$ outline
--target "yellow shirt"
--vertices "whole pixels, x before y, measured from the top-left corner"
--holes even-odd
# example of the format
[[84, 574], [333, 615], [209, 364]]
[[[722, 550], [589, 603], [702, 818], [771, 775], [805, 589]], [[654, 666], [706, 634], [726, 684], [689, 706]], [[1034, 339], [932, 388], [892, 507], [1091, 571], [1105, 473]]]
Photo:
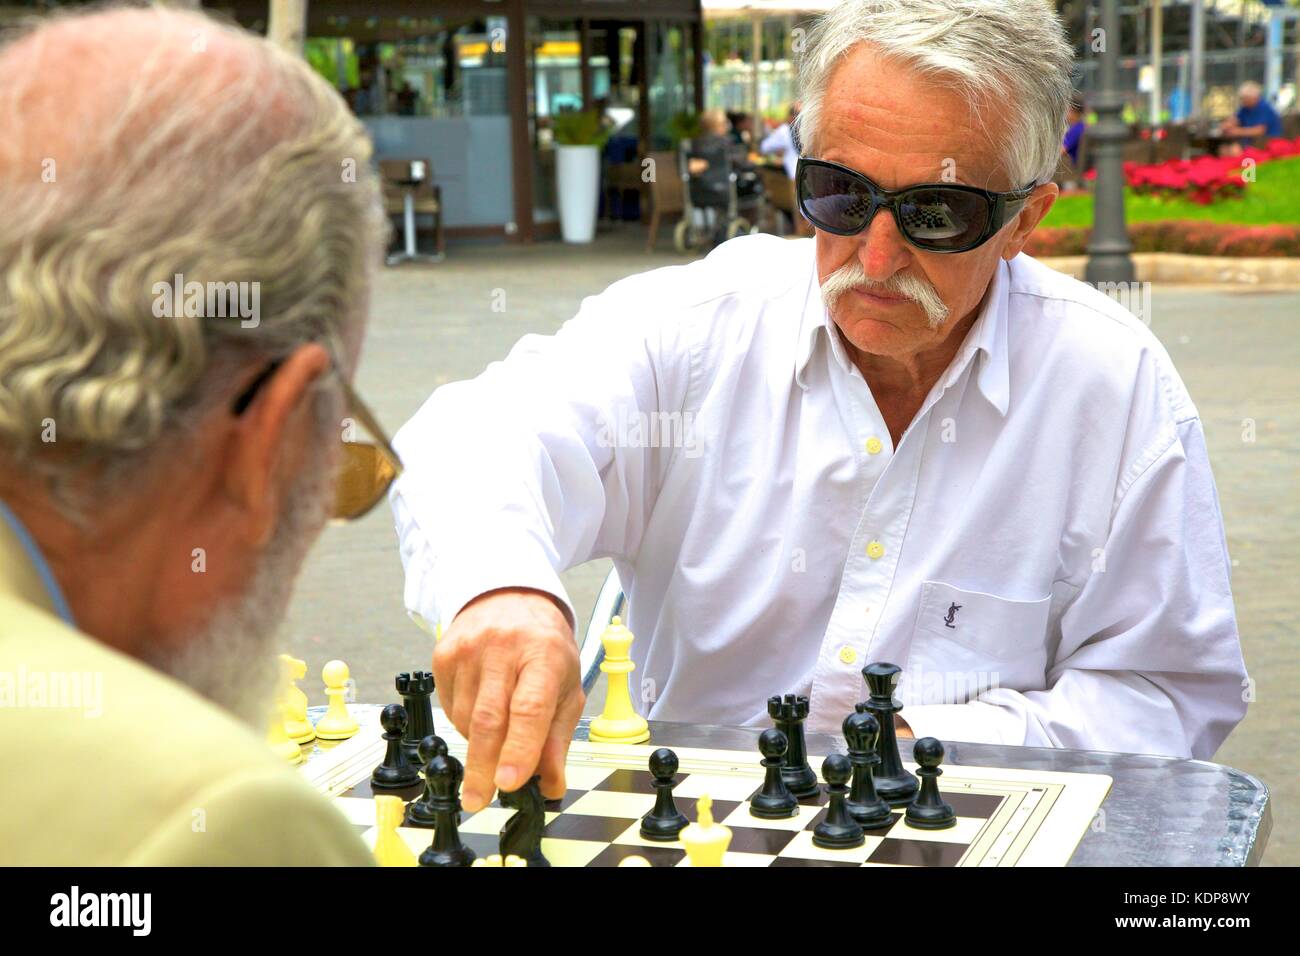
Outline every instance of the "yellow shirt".
[[366, 865], [373, 861], [358, 832], [335, 807], [272, 754], [259, 737], [232, 716], [173, 679], [73, 629], [55, 611], [55, 601], [15, 530], [0, 512], [0, 865]]

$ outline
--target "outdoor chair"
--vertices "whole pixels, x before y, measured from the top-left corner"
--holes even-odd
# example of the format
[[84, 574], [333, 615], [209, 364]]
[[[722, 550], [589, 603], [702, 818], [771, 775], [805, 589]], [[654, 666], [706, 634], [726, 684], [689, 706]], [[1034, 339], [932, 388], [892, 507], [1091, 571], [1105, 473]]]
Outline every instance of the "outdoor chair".
[[785, 173], [784, 169], [778, 169], [760, 165], [758, 171], [771, 207], [787, 216], [796, 234], [803, 236], [812, 236], [812, 228], [797, 210], [794, 183]]
[[[439, 257], [445, 254], [445, 246], [440, 187], [434, 183], [434, 173], [432, 165], [428, 160], [415, 157], [406, 159], [380, 159], [378, 163], [382, 185], [385, 211], [389, 217], [402, 216], [404, 212], [405, 188], [401, 182], [409, 177], [412, 162], [423, 161], [426, 173], [423, 181], [414, 189], [414, 209], [416, 216], [428, 215], [433, 217], [433, 233], [436, 253]], [[415, 232], [419, 232], [418, 218]]]
[[646, 252], [653, 252], [662, 217], [682, 214], [685, 207], [683, 181], [679, 174], [676, 153], [672, 151], [657, 151], [649, 154], [654, 172], [649, 187], [651, 210], [646, 248]]

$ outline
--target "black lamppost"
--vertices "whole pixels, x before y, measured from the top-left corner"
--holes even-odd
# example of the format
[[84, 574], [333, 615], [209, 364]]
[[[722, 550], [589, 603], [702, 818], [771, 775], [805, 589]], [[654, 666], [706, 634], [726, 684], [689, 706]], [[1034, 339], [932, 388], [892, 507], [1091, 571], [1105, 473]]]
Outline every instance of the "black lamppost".
[[1096, 176], [1094, 191], [1094, 224], [1087, 250], [1089, 255], [1084, 278], [1090, 283], [1125, 283], [1135, 281], [1135, 271], [1130, 255], [1131, 247], [1126, 230], [1123, 197], [1125, 183], [1122, 165], [1122, 145], [1128, 137], [1127, 125], [1122, 120], [1124, 98], [1118, 87], [1118, 65], [1120, 38], [1117, 0], [1101, 0], [1103, 40], [1099, 69], [1100, 89], [1093, 101], [1099, 120], [1088, 132], [1090, 150], [1095, 158]]

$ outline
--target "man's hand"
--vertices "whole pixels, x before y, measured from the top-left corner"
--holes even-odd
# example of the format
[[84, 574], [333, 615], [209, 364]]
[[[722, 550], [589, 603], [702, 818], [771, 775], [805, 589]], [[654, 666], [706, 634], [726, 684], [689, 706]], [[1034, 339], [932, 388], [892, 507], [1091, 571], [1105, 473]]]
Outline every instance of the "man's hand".
[[455, 727], [469, 742], [461, 801], [467, 811], [474, 812], [490, 803], [494, 787], [506, 792], [517, 789], [538, 771], [544, 796], [560, 798], [565, 790], [564, 768], [568, 747], [585, 702], [579, 675], [579, 657], [571, 626], [556, 599], [540, 591], [509, 588], [482, 594], [463, 608], [434, 648], [433, 663], [439, 700]]
[[894, 717], [897, 739], [915, 739], [915, 736], [909, 724], [902, 718], [900, 714], [895, 714]]

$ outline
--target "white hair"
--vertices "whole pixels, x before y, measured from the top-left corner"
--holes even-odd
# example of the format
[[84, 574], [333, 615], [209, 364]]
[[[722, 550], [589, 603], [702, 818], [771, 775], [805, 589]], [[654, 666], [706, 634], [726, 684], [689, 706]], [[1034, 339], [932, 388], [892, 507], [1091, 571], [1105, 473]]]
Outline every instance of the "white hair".
[[1243, 97], [1247, 96], [1262, 97], [1262, 88], [1260, 84], [1254, 81], [1245, 81], [1240, 86], [1238, 90], [1238, 95]]
[[815, 155], [825, 94], [833, 69], [844, 55], [861, 43], [871, 44], [884, 55], [922, 74], [950, 82], [974, 109], [998, 108], [1008, 110], [1005, 166], [1015, 188], [1048, 181], [1056, 170], [1072, 90], [1071, 73], [1073, 54], [1059, 18], [1047, 0], [844, 0], [819, 19], [808, 35], [799, 70], [803, 107], [797, 122], [804, 155]]
[[[302, 60], [247, 32], [195, 12], [142, 7], [53, 16], [0, 49], [0, 115], [6, 117], [0, 143], [0, 205], [6, 216], [0, 248], [0, 455], [52, 477], [122, 475], [127, 465], [146, 463], [164, 435], [184, 428], [218, 399], [230, 401], [232, 371], [318, 341], [344, 366], [353, 360], [364, 330], [371, 281], [385, 227], [368, 135], [336, 92]], [[158, 318], [158, 286], [177, 276], [206, 285], [244, 282], [258, 289], [260, 314], [254, 327], [238, 315], [188, 314], [182, 307]], [[47, 445], [48, 422], [57, 441]]]

